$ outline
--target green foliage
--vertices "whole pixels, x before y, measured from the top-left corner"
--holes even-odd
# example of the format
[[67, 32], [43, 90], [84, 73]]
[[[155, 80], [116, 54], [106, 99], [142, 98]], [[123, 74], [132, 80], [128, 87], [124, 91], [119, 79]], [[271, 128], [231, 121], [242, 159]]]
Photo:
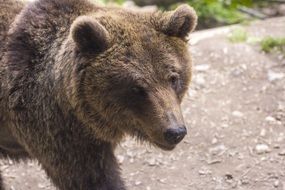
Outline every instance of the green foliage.
[[221, 1], [224, 2], [230, 6], [230, 7], [234, 8], [238, 8], [240, 6], [252, 6], [253, 2], [252, 0], [230, 0], [226, 1]]
[[240, 6], [249, 6], [252, 4], [251, 0], [242, 0], [244, 1], [236, 0], [187, 0], [188, 3], [195, 8], [199, 17], [199, 19], [202, 23], [204, 22], [206, 26], [210, 23], [213, 22], [224, 24], [232, 24], [240, 22], [244, 20], [245, 19], [245, 15], [240, 12], [236, 9]]
[[247, 30], [246, 32], [245, 28], [238, 26], [239, 27], [235, 27], [228, 36], [228, 38], [231, 42], [236, 43], [246, 42], [246, 43], [255, 45], [258, 44], [260, 45], [262, 51], [268, 53], [276, 51], [283, 52], [285, 55], [285, 37], [278, 37], [280, 38], [274, 37], [270, 37], [260, 38], [253, 36], [248, 35]]
[[248, 38], [248, 35], [246, 31], [243, 27], [237, 27], [233, 29], [228, 37], [231, 42], [236, 43], [242, 42], [246, 42]]
[[[176, 7], [178, 3], [184, 2], [190, 4], [196, 11], [199, 17], [198, 29], [205, 28], [213, 27], [244, 22], [246, 19], [246, 15], [240, 12], [238, 9], [241, 6], [252, 6], [259, 1], [249, 0], [180, 0], [175, 2], [177, 3], [170, 6], [165, 2], [157, 0], [145, 0], [145, 4], [157, 3], [160, 2], [159, 7], [163, 9], [172, 9]], [[104, 4], [113, 3], [122, 4], [127, 0], [95, 0]]]
[[121, 5], [122, 4], [126, 1], [124, 0], [90, 0], [96, 3], [103, 4], [113, 3]]
[[280, 38], [267, 37], [263, 39], [262, 39], [260, 43], [261, 47], [261, 49], [267, 53], [268, 53], [274, 50], [280, 51], [284, 52], [285, 50], [285, 36], [284, 38]]

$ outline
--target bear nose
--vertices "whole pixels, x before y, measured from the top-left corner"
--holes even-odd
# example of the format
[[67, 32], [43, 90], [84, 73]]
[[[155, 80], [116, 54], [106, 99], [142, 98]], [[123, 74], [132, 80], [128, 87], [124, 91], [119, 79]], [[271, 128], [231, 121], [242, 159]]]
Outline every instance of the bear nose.
[[173, 144], [178, 144], [184, 137], [187, 133], [187, 130], [185, 126], [180, 126], [182, 127], [175, 128], [171, 128], [167, 129], [165, 133], [164, 132], [164, 137], [166, 141], [170, 144], [175, 145]]

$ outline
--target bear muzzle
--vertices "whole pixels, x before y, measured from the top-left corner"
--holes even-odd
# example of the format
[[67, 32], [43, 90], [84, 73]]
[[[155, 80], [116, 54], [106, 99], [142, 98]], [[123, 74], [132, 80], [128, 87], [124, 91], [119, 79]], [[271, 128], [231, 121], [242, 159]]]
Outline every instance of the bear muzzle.
[[187, 134], [187, 130], [185, 126], [183, 124], [182, 126], [174, 127], [176, 128], [171, 128], [167, 129], [164, 133], [164, 138], [167, 143], [171, 145], [175, 145], [182, 141], [182, 140], [185, 136]]

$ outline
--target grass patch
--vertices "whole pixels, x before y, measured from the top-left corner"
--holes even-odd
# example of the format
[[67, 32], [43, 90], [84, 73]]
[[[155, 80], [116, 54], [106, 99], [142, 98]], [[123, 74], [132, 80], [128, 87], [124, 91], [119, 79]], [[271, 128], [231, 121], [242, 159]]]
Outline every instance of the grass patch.
[[253, 37], [255, 36], [250, 36], [245, 29], [246, 28], [240, 27], [235, 27], [228, 36], [228, 38], [231, 42], [235, 43], [239, 43], [244, 42], [251, 44], [259, 44], [261, 48], [261, 50], [267, 53], [273, 52], [283, 52], [285, 55], [285, 37], [278, 38], [276, 37], [271, 37], [271, 36], [263, 38]]
[[248, 38], [248, 35], [246, 30], [242, 27], [237, 27], [233, 29], [231, 33], [230, 33], [228, 37], [231, 42], [235, 43], [246, 42]]
[[261, 48], [264, 52], [268, 53], [274, 51], [278, 51], [285, 52], [285, 37], [283, 38], [265, 37], [267, 38], [262, 39], [260, 43]]

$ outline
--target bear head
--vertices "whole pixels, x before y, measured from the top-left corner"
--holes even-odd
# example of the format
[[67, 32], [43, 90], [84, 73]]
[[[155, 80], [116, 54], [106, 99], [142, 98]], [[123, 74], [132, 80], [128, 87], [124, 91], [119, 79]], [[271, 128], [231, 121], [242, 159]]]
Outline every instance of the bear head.
[[91, 127], [96, 134], [96, 137], [106, 141], [116, 142], [126, 134], [137, 137], [141, 140], [149, 142], [165, 150], [172, 150], [183, 138], [187, 133], [180, 107], [181, 102], [187, 90], [191, 77], [191, 56], [189, 52], [186, 37], [196, 27], [197, 17], [195, 12], [189, 5], [181, 5], [175, 11], [147, 13], [129, 11], [113, 8], [100, 9], [95, 13], [76, 18], [71, 27], [69, 37], [64, 47], [65, 51], [70, 51], [68, 55], [73, 54], [72, 58], [67, 59], [76, 65], [72, 72], [72, 76], [68, 80], [70, 88], [68, 93], [70, 101], [83, 123]]

